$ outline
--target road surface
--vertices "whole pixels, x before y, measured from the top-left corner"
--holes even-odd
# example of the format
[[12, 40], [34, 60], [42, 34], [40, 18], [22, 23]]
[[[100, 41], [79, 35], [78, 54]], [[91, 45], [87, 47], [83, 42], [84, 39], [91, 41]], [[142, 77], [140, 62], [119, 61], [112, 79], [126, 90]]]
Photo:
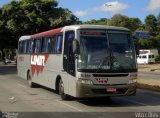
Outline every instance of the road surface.
[[139, 78], [152, 79], [156, 80], [160, 80], [160, 72], [156, 72], [152, 71], [154, 72], [150, 71], [152, 72], [138, 72], [138, 74]]
[[107, 117], [111, 118], [120, 117], [120, 116], [128, 118], [133, 117], [135, 118], [142, 115], [147, 115], [147, 117], [151, 116], [155, 116], [155, 118], [160, 118], [160, 93], [158, 92], [151, 91], [140, 89], [137, 90], [137, 96], [119, 97], [114, 97], [110, 99], [102, 98], [104, 99], [91, 99], [89, 100], [75, 99], [68, 101], [62, 101], [59, 95], [52, 90], [43, 87], [35, 88], [29, 88], [27, 81], [17, 76], [16, 71], [16, 67], [8, 65], [4, 66], [0, 65], [0, 110], [3, 116], [9, 115], [13, 115], [25, 118], [30, 117], [35, 117], [39, 118], [43, 117], [47, 118], [48, 117], [61, 117], [66, 118], [66, 117], [70, 118], [74, 117], [81, 118], [79, 117], [90, 118], [100, 118], [102, 117], [107, 118]]

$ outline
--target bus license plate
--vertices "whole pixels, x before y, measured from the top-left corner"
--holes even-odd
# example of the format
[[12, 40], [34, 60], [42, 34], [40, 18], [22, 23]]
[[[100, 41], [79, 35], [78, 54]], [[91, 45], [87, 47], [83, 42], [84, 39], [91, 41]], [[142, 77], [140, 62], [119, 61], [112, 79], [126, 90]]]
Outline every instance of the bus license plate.
[[117, 92], [117, 89], [115, 88], [107, 88], [106, 91], [109, 92]]

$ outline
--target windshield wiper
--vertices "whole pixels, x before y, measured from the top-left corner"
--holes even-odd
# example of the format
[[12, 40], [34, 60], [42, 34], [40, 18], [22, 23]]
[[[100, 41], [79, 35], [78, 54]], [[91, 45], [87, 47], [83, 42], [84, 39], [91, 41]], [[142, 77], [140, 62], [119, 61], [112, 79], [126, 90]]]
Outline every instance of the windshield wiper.
[[[100, 71], [101, 70], [103, 65], [108, 61], [107, 66], [111, 67], [110, 68], [110, 70], [117, 69], [125, 70], [124, 69], [124, 67], [120, 65], [119, 61], [117, 60], [113, 54], [112, 50], [110, 50], [110, 55], [104, 58], [101, 63], [100, 63], [96, 72]], [[119, 66], [115, 67], [114, 64], [115, 62], [119, 63], [117, 65]]]
[[[107, 60], [109, 62], [110, 58], [110, 56], [107, 56], [107, 58], [106, 56], [98, 66], [98, 68], [96, 72], [97, 72], [102, 69], [102, 67]], [[109, 63], [106, 65], [110, 66], [110, 64]]]

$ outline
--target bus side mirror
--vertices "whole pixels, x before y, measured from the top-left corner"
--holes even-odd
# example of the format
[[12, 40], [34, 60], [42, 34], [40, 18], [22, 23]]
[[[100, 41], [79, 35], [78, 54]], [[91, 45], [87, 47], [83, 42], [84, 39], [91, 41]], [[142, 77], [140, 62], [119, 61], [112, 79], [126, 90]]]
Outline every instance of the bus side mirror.
[[79, 54], [79, 49], [78, 42], [75, 38], [72, 43], [72, 48], [73, 54]]

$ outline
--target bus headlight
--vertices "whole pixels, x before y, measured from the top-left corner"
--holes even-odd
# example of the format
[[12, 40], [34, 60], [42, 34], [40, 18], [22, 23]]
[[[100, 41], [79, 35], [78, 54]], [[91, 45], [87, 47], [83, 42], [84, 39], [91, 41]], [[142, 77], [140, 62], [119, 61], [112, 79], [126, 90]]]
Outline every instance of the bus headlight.
[[80, 79], [80, 83], [84, 84], [88, 84], [89, 85], [93, 84], [93, 82], [91, 80], [87, 79]]
[[136, 83], [138, 81], [136, 79], [133, 79], [129, 80], [128, 84]]

